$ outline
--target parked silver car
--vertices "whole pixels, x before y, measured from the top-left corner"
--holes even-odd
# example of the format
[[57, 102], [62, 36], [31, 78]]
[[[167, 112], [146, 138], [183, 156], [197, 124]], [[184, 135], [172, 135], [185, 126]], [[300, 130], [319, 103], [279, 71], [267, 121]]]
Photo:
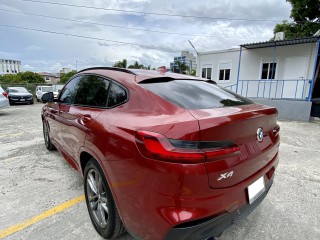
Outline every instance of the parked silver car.
[[0, 87], [0, 109], [6, 108], [10, 106], [9, 101], [7, 97], [7, 93], [5, 92], [1, 86]]

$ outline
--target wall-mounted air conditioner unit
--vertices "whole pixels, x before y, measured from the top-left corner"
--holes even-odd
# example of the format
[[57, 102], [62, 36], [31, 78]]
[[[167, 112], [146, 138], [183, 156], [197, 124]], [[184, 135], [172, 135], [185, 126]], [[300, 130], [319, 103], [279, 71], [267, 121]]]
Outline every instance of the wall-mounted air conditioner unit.
[[284, 40], [285, 39], [285, 35], [284, 32], [277, 32], [275, 35], [275, 40], [274, 38], [275, 41]]

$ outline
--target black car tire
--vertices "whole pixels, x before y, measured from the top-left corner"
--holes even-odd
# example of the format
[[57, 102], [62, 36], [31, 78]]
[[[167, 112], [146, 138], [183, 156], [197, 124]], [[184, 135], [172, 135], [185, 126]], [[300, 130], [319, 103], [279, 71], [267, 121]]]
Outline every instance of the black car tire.
[[41, 102], [40, 101], [37, 97], [37, 102]]
[[51, 151], [55, 150], [55, 146], [52, 143], [50, 137], [50, 129], [48, 124], [44, 119], [43, 122], [43, 132], [45, 144], [46, 148], [50, 151]]
[[[97, 162], [93, 157], [87, 164], [84, 171], [84, 189], [87, 207], [92, 223], [97, 232], [105, 239], [115, 239], [121, 236], [125, 231], [123, 224], [119, 216], [118, 211], [113, 198], [110, 188], [108, 184], [105, 176], [101, 168]], [[97, 193], [94, 195], [97, 197], [89, 196], [92, 192], [94, 194], [88, 182], [90, 179], [89, 175], [99, 178], [100, 186], [96, 185]], [[97, 217], [99, 209], [99, 202], [101, 207], [100, 210], [104, 212], [104, 218], [106, 223], [104, 227], [101, 226], [103, 222], [99, 223]], [[102, 204], [105, 204], [108, 210], [106, 213], [103, 209]], [[96, 210], [93, 209], [96, 203]]]

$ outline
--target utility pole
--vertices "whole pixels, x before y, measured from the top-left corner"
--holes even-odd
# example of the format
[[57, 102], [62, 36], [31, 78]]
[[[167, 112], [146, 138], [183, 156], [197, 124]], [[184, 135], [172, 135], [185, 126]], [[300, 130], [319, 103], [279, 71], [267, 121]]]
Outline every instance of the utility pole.
[[[197, 55], [196, 60], [197, 58], [197, 67], [196, 72], [199, 72], [197, 71], [199, 62], [198, 55], [199, 55], [198, 52], [190, 40], [188, 40], [188, 41], [193, 49], [194, 49]], [[190, 71], [191, 71], [191, 70], [190, 69]]]

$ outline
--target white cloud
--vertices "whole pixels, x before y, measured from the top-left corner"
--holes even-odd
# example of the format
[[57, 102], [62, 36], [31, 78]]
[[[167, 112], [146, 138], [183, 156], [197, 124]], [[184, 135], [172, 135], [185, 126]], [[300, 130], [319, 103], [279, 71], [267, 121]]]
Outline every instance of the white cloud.
[[[193, 50], [187, 40], [191, 40], [199, 51], [207, 51], [234, 47], [244, 43], [263, 41], [272, 38], [274, 22], [242, 21], [204, 19], [175, 17], [128, 13], [81, 8], [74, 8], [53, 5], [25, 2], [17, 0], [1, 0], [0, 8], [64, 18], [74, 19], [80, 21], [98, 22], [104, 24], [177, 33], [184, 33], [196, 35], [214, 36], [216, 37], [189, 36], [148, 32], [66, 21], [12, 13], [1, 11], [0, 18], [1, 24], [38, 29], [42, 30], [97, 38], [106, 40], [91, 40], [56, 34], [0, 27], [1, 44], [0, 49], [0, 57], [12, 58], [22, 60], [22, 63], [37, 71], [59, 71], [60, 67], [83, 68], [97, 65], [110, 66], [116, 61], [126, 58], [129, 64], [136, 60], [143, 64], [155, 67], [162, 65], [168, 66], [174, 55], [178, 55], [181, 50]], [[171, 14], [206, 16], [213, 18], [264, 19], [280, 20], [289, 18], [290, 12], [290, 5], [284, 0], [257, 0], [253, 2], [248, 0], [239, 1], [223, 0], [212, 1], [204, 0], [200, 2], [180, 0], [171, 1], [165, 0], [135, 0], [131, 1], [119, 0], [104, 1], [100, 0], [87, 1], [83, 0], [69, 0], [68, 4], [87, 5], [105, 8], [125, 9], [133, 11], [152, 12]], [[163, 51], [115, 43], [108, 40], [132, 43], [168, 49], [174, 49], [174, 51]]]
[[31, 51], [38, 51], [43, 50], [43, 47], [32, 45], [28, 46], [27, 46], [26, 50]]

